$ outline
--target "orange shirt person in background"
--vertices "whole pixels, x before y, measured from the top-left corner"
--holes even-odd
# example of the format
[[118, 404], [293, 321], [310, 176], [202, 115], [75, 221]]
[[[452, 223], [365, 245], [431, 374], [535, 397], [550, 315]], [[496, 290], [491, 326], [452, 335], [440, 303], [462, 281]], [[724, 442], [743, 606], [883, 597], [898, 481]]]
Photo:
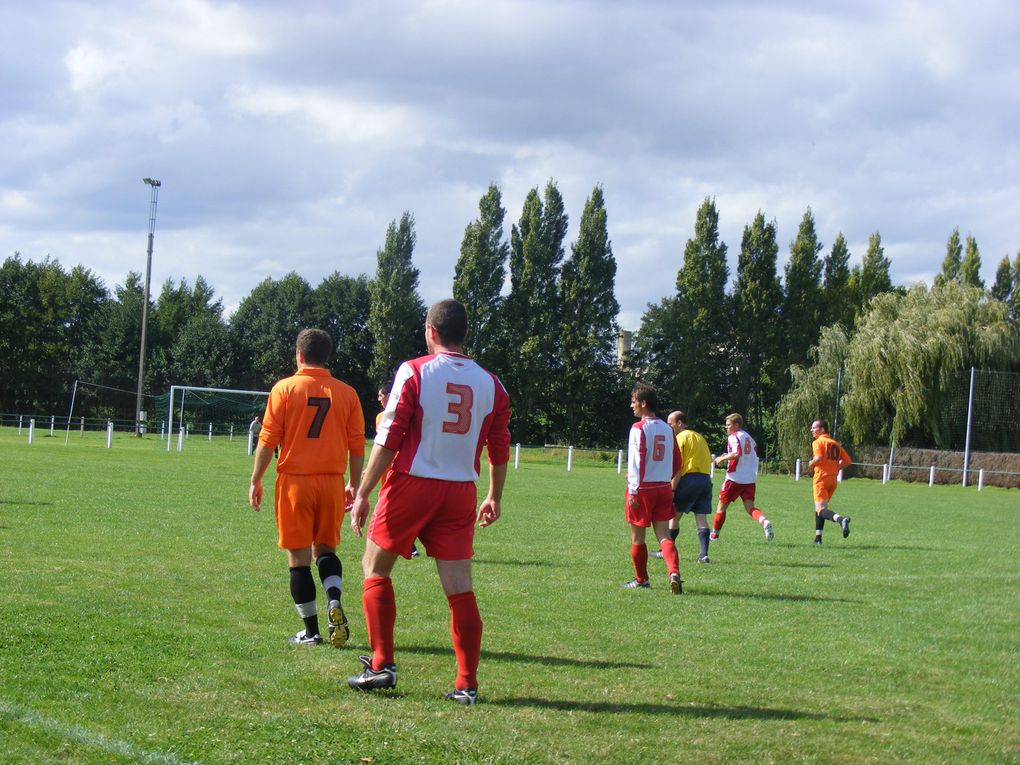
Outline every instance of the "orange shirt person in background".
[[817, 419], [812, 424], [810, 429], [814, 439], [812, 445], [813, 456], [807, 467], [814, 470], [813, 484], [816, 518], [816, 530], [814, 544], [822, 544], [822, 532], [826, 519], [841, 526], [844, 538], [849, 537], [851, 517], [836, 514], [829, 510], [828, 504], [837, 487], [837, 479], [839, 470], [852, 464], [851, 457], [843, 447], [828, 434], [828, 424], [826, 419]]
[[[344, 645], [350, 634], [341, 604], [342, 566], [336, 554], [342, 517], [360, 485], [364, 461], [365, 441], [363, 412], [354, 388], [334, 378], [324, 366], [334, 348], [328, 333], [317, 329], [304, 329], [297, 336], [296, 351], [297, 373], [276, 383], [272, 389], [256, 447], [248, 503], [257, 513], [263, 500], [262, 479], [278, 446], [279, 454], [274, 498], [279, 547], [287, 551], [290, 574], [290, 590], [297, 610], [306, 627], [291, 638], [293, 644], [321, 645], [316, 604], [316, 587], [310, 570], [313, 553], [327, 599], [330, 643], [336, 647]], [[344, 475], [349, 466], [349, 482], [344, 486]]]

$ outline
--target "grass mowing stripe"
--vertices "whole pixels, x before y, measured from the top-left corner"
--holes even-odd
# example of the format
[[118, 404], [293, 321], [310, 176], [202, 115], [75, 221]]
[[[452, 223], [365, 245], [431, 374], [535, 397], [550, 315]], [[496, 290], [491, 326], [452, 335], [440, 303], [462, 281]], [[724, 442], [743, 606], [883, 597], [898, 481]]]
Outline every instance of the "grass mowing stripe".
[[21, 706], [0, 700], [0, 718], [14, 721], [30, 727], [44, 730], [58, 735], [63, 739], [80, 743], [103, 752], [114, 754], [136, 762], [152, 763], [152, 765], [200, 765], [194, 761], [179, 759], [169, 753], [144, 750], [126, 741], [113, 739], [77, 725], [71, 725], [49, 717], [44, 716]]

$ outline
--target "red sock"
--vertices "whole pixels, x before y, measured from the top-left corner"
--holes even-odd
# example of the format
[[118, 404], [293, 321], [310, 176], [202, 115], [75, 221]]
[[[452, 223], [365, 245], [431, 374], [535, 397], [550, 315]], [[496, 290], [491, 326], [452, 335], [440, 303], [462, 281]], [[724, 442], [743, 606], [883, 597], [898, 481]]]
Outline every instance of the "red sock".
[[721, 511], [717, 511], [714, 517], [713, 522], [713, 530], [716, 532], [720, 531], [724, 524], [726, 519], [726, 513]]
[[373, 654], [372, 669], [379, 670], [385, 666], [394, 664], [394, 627], [396, 615], [395, 598], [391, 579], [387, 577], [370, 577], [364, 579], [362, 599], [369, 641]]
[[762, 512], [756, 507], [752, 507], [747, 513], [757, 522], [761, 524], [765, 518]]
[[667, 565], [668, 571], [671, 574], [675, 573], [679, 575], [679, 555], [674, 542], [668, 538], [660, 541], [660, 548], [663, 554], [663, 558]]
[[649, 577], [647, 571], [648, 549], [646, 544], [632, 544], [631, 553], [636, 576], [639, 581], [647, 581]]
[[459, 690], [470, 688], [477, 688], [477, 668], [479, 663], [483, 625], [473, 591], [447, 596], [451, 613], [450, 629], [458, 668], [455, 688]]

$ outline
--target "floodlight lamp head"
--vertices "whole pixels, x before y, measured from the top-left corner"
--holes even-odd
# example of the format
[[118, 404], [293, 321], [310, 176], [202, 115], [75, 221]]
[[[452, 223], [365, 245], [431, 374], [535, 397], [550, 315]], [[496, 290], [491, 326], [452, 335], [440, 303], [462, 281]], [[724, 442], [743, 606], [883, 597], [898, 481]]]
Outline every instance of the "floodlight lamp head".
[[142, 179], [144, 183], [154, 187], [161, 187], [161, 180], [155, 180], [147, 177]]

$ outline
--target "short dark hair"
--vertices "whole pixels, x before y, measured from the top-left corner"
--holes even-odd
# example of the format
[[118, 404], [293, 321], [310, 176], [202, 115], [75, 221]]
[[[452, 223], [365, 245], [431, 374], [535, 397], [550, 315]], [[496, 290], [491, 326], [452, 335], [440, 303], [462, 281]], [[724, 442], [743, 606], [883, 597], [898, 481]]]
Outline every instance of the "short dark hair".
[[650, 411], [654, 411], [658, 408], [657, 394], [656, 390], [652, 387], [648, 385], [639, 383], [633, 388], [631, 396], [637, 401], [644, 404]]
[[467, 313], [464, 305], [454, 299], [446, 299], [433, 304], [429, 309], [426, 316], [426, 323], [435, 329], [442, 344], [450, 346], [462, 346], [467, 336]]
[[829, 427], [827, 419], [822, 418], [818, 418], [814, 421], [817, 422], [820, 428], [821, 428], [828, 433]]
[[333, 344], [329, 334], [320, 329], [307, 328], [298, 333], [296, 344], [297, 351], [301, 352], [307, 364], [314, 366], [324, 366], [333, 350]]

